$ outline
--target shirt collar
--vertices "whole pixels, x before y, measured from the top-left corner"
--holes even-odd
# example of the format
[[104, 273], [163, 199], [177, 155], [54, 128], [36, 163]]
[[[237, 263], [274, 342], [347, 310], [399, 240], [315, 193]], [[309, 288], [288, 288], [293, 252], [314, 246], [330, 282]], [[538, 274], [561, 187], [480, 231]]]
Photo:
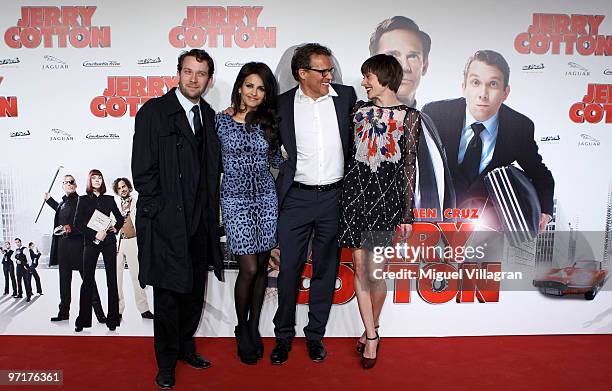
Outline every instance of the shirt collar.
[[296, 93], [298, 102], [304, 103], [309, 102], [318, 102], [328, 98], [329, 97], [337, 97], [338, 95], [337, 93], [330, 84], [328, 94], [320, 97], [315, 100], [305, 94], [302, 89], [300, 85], [298, 85], [298, 89]]
[[189, 113], [195, 104], [188, 99], [182, 94], [178, 88], [176, 88], [175, 92], [179, 102], [187, 114], [188, 113]]
[[475, 122], [481, 122], [485, 127], [485, 131], [491, 135], [495, 135], [497, 132], [498, 123], [499, 115], [499, 111], [497, 112], [491, 117], [485, 121], [478, 121], [472, 116], [467, 107], [466, 108], [465, 121], [465, 125], [464, 129], [471, 128], [471, 124]]

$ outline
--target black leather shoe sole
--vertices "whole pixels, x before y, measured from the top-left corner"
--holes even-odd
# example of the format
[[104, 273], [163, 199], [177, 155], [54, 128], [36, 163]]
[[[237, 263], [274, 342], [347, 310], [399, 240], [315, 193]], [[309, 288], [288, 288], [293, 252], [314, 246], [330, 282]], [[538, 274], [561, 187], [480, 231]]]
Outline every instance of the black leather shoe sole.
[[62, 321], [69, 320], [69, 316], [56, 316], [58, 317], [53, 317], [49, 320], [52, 322], [57, 322]]

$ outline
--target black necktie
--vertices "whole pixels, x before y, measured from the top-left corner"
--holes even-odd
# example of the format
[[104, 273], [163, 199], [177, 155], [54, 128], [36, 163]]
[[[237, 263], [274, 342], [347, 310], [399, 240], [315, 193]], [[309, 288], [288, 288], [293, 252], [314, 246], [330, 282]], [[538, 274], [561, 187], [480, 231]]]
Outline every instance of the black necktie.
[[474, 133], [474, 134], [467, 147], [463, 161], [460, 167], [470, 185], [478, 178], [482, 152], [482, 140], [480, 135], [485, 128], [485, 126], [481, 123], [476, 122], [470, 125]]
[[191, 110], [192, 111], [194, 115], [194, 119], [193, 120], [195, 137], [200, 147], [202, 145], [203, 137], [203, 127], [200, 115], [199, 105], [194, 105]]
[[433, 164], [426, 140], [425, 134], [426, 130], [424, 125], [422, 131], [420, 132], [417, 156], [419, 175], [419, 187], [420, 203], [419, 208], [437, 209], [438, 216], [442, 214], [439, 203], [439, 197], [436, 178]]

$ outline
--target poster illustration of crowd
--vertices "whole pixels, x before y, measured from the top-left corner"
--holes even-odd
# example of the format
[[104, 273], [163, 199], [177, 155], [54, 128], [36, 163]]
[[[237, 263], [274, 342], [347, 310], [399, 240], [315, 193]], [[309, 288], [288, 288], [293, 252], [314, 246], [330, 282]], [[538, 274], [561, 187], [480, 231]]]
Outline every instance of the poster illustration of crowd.
[[[240, 67], [250, 61], [263, 61], [274, 71], [282, 93], [296, 85], [289, 65], [295, 47], [308, 42], [318, 42], [333, 50], [334, 82], [354, 87], [359, 100], [367, 100], [359, 67], [371, 54], [386, 53], [397, 57], [405, 75], [397, 94], [401, 101], [426, 113], [450, 165], [462, 160], [466, 142], [459, 135], [469, 119], [492, 108], [496, 124], [491, 130], [488, 162], [493, 168], [512, 164], [521, 169], [533, 189], [538, 211], [535, 222], [524, 221], [536, 234], [518, 239], [507, 234], [513, 224], [504, 221], [501, 199], [495, 199], [495, 186], [503, 187], [490, 174], [487, 203], [502, 223], [500, 233], [491, 233], [503, 242], [484, 262], [463, 262], [456, 254], [418, 257], [416, 262], [388, 264], [385, 276], [390, 295], [383, 310], [387, 336], [440, 336], [584, 333], [612, 333], [612, 296], [609, 279], [612, 241], [612, 177], [609, 170], [612, 153], [612, 7], [608, 1], [522, 1], [504, 3], [475, 0], [460, 3], [442, 0], [416, 5], [407, 2], [313, 1], [296, 6], [272, 1], [226, 3], [89, 1], [82, 4], [54, 0], [23, 2], [5, 1], [0, 19], [0, 146], [0, 239], [2, 243], [3, 278], [0, 282], [0, 333], [10, 335], [67, 335], [73, 332], [81, 284], [78, 261], [71, 267], [72, 279], [60, 287], [59, 268], [52, 260], [54, 236], [69, 235], [57, 225], [60, 201], [85, 192], [90, 169], [102, 171], [108, 192], [126, 217], [138, 195], [131, 187], [131, 158], [134, 117], [145, 101], [165, 94], [178, 84], [176, 61], [182, 50], [205, 48], [215, 61], [214, 81], [204, 97], [216, 112], [229, 107], [231, 88]], [[478, 248], [478, 235], [490, 228], [483, 210], [461, 202], [462, 185], [457, 177], [437, 180], [438, 208], [416, 211], [423, 219], [415, 224], [412, 247], [441, 244]], [[152, 290], [137, 286], [136, 238], [126, 235], [118, 255], [121, 328], [110, 334], [101, 322], [86, 332], [92, 335], [152, 335]], [[224, 283], [209, 276], [205, 308], [197, 335], [231, 336], [235, 322], [233, 295], [235, 264], [227, 253]], [[327, 333], [333, 336], [357, 335], [361, 331], [354, 291], [350, 251], [343, 251]], [[482, 90], [468, 79], [466, 64], [476, 54], [495, 57], [503, 76], [483, 105]], [[261, 319], [262, 335], [273, 335], [272, 317], [276, 308], [275, 274], [282, 255], [275, 251], [270, 262], [269, 284]], [[100, 320], [106, 305], [106, 277], [101, 259], [96, 274], [98, 300], [93, 309]], [[306, 265], [298, 302], [307, 303], [311, 265]], [[57, 316], [61, 289], [68, 302], [69, 319], [50, 319]], [[457, 193], [457, 204], [448, 207], [443, 200], [451, 186]], [[307, 322], [307, 306], [299, 305], [297, 312], [297, 325]], [[442, 218], [460, 218], [461, 223], [441, 223]]]

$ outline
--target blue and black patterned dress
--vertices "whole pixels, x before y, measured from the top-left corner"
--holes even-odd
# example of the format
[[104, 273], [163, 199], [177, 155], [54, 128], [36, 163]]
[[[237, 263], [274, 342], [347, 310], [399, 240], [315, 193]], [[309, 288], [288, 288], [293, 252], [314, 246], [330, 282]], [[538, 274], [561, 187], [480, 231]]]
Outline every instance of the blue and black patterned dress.
[[247, 131], [245, 124], [237, 122], [226, 114], [216, 114], [216, 126], [222, 149], [222, 159], [224, 174], [221, 186], [221, 207], [229, 248], [234, 255], [254, 254], [267, 251], [275, 247], [277, 242], [276, 237], [278, 210], [277, 196], [274, 183], [274, 179], [270, 171], [270, 165], [277, 167], [284, 161], [278, 152], [271, 160], [269, 156], [269, 146], [260, 127], [255, 125], [253, 131]]

